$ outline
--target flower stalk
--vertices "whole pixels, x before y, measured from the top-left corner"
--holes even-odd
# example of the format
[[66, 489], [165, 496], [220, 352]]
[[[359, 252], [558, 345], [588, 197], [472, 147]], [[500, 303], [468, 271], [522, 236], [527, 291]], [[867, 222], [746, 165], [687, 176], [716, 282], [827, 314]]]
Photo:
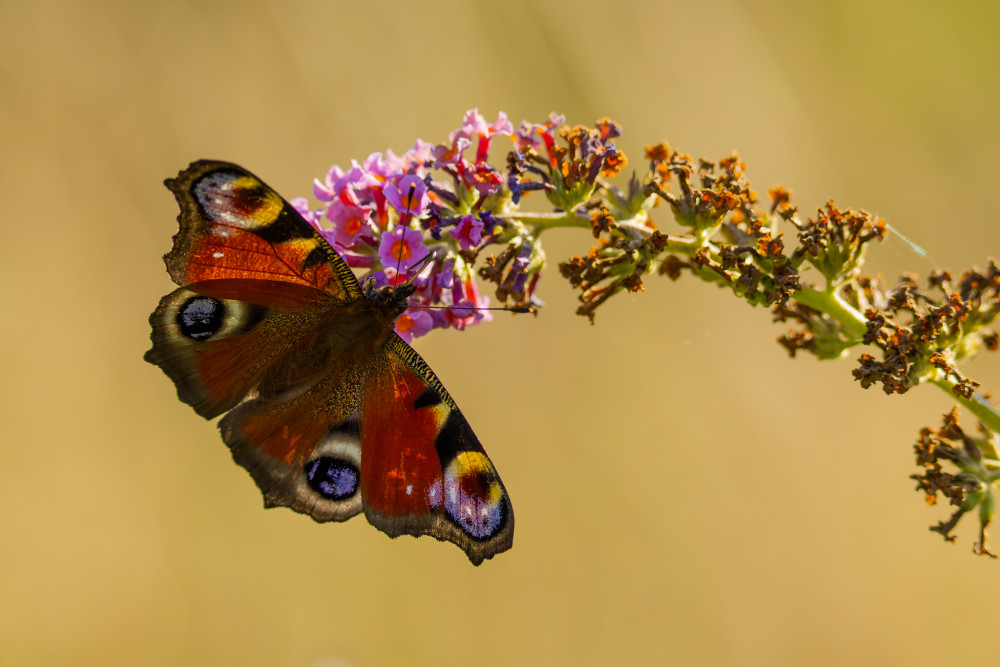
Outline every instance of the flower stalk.
[[408, 341], [437, 328], [462, 329], [491, 319], [484, 280], [502, 306], [515, 312], [537, 312], [543, 305], [537, 295], [547, 260], [541, 237], [549, 228], [581, 228], [590, 238], [589, 250], [559, 263], [559, 272], [579, 292], [577, 313], [594, 322], [599, 308], [618, 293], [644, 291], [643, 280], [664, 275], [674, 281], [686, 276], [716, 284], [752, 306], [770, 308], [772, 318], [789, 329], [777, 339], [793, 358], [802, 353], [835, 360], [860, 347], [852, 377], [864, 388], [880, 386], [887, 395], [903, 394], [921, 383], [939, 387], [980, 421], [980, 437], [969, 436], [959, 427], [957, 407], [946, 415], [943, 429], [923, 429], [915, 449], [922, 474], [913, 476], [930, 504], [942, 496], [957, 508], [950, 519], [932, 528], [951, 542], [958, 520], [976, 508], [980, 526], [975, 552], [990, 555], [986, 532], [994, 511], [993, 490], [1000, 480], [1000, 412], [957, 364], [1000, 345], [994, 326], [1000, 311], [1000, 269], [990, 260], [986, 270], [968, 269], [956, 277], [939, 269], [923, 280], [906, 273], [891, 287], [863, 270], [868, 246], [885, 239], [893, 228], [864, 210], [838, 207], [831, 199], [810, 217], [802, 217], [784, 186], [770, 188], [767, 206], [761, 206], [738, 153], [714, 162], [682, 154], [664, 142], [645, 147], [645, 171], [615, 184], [629, 161], [615, 143], [622, 129], [607, 118], [590, 127], [570, 126], [556, 113], [541, 123], [524, 122], [516, 129], [502, 112], [492, 124], [472, 109], [444, 143], [419, 142], [400, 156], [386, 150], [346, 169], [335, 166], [312, 189], [321, 206], [313, 210], [303, 198], [292, 203], [370, 284], [410, 281], [417, 287], [408, 310], [397, 320], [397, 333]]

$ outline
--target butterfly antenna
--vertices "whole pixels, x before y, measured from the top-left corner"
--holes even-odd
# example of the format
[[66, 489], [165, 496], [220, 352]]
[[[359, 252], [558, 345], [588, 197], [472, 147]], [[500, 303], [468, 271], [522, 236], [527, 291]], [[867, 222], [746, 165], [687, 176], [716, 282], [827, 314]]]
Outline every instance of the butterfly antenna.
[[[399, 248], [397, 255], [397, 262], [395, 274], [393, 278], [393, 286], [394, 288], [398, 286], [398, 280], [402, 263], [403, 245], [401, 242]], [[404, 234], [405, 237], [405, 231]]]
[[409, 308], [419, 309], [450, 310], [454, 309], [463, 310], [468, 310], [476, 312], [487, 311], [501, 311], [515, 313], [530, 313], [534, 314], [538, 311], [532, 306], [515, 306], [493, 307], [463, 306], [448, 305], [442, 306], [437, 306], [418, 304], [408, 304]]
[[[409, 303], [408, 307], [416, 309], [439, 310], [467, 310], [475, 312], [482, 311], [503, 311], [515, 313], [537, 313], [536, 307], [530, 306], [514, 306], [490, 307], [444, 305], [438, 306], [413, 303]], [[446, 252], [440, 248], [436, 248], [431, 250], [422, 258], [411, 267], [411, 273], [407, 282], [412, 282], [419, 274], [428, 263], [436, 260], [440, 254]]]
[[[412, 199], [415, 192], [415, 184], [411, 184], [406, 197], [406, 212], [400, 222], [401, 226], [408, 227], [409, 223], [412, 218], [412, 214], [409, 209], [409, 206], [412, 205]], [[393, 287], [398, 287], [398, 277], [400, 273], [402, 262], [403, 247], [401, 243], [397, 257], [396, 274], [393, 283]]]
[[406, 282], [407, 283], [413, 282], [420, 272], [422, 272], [429, 262], [437, 258], [437, 254], [434, 249], [422, 258], [409, 267], [410, 268]]

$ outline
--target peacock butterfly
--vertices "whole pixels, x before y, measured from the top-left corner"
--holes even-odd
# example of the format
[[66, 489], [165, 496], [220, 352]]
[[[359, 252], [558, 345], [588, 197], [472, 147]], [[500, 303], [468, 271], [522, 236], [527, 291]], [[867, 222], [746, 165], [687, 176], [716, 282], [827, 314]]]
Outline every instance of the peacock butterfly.
[[457, 405], [422, 358], [393, 331], [414, 289], [412, 283], [363, 289], [342, 256], [286, 201], [254, 175], [234, 164], [202, 159], [165, 183], [180, 204], [179, 229], [164, 260], [171, 279], [181, 287], [163, 297], [150, 317], [152, 345], [144, 360], [159, 366], [175, 384], [179, 398], [207, 420], [225, 414], [218, 425], [235, 461], [246, 469], [262, 491], [266, 507], [285, 506], [321, 521], [343, 521], [363, 511], [369, 522], [392, 537], [428, 535], [457, 544], [475, 565], [512, 547], [514, 520], [509, 497], [494, 467]]

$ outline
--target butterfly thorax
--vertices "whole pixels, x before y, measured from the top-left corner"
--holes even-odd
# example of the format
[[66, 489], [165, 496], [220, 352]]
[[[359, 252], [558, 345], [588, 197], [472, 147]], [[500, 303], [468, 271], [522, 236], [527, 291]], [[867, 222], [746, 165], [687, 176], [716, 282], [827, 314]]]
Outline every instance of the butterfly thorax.
[[349, 356], [360, 359], [373, 354], [383, 346], [394, 329], [395, 321], [407, 308], [407, 299], [416, 288], [411, 284], [405, 284], [397, 287], [389, 286], [367, 290], [364, 298], [344, 303], [333, 303], [317, 328], [328, 342], [331, 357]]
[[388, 316], [393, 323], [408, 307], [407, 300], [417, 288], [413, 283], [404, 283], [397, 286], [387, 285], [380, 288], [369, 288], [365, 293], [366, 299]]

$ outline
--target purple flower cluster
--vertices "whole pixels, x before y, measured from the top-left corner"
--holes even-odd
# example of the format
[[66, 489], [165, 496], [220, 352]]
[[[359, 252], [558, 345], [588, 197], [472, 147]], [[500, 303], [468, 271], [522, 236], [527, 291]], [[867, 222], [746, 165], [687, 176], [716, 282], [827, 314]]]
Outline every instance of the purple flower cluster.
[[[533, 292], [543, 255], [530, 269], [535, 280], [528, 280], [529, 258], [536, 244], [502, 216], [516, 208], [509, 179], [487, 161], [496, 136], [511, 136], [514, 129], [503, 112], [491, 125], [474, 109], [466, 113], [461, 126], [450, 134], [447, 142], [435, 146], [419, 140], [399, 157], [392, 152], [374, 153], [360, 164], [353, 160], [350, 168], [332, 167], [322, 181], [316, 180], [312, 191], [323, 207], [312, 212], [304, 199], [294, 200], [293, 204], [352, 267], [368, 272], [360, 278], [377, 286], [411, 281], [417, 288], [410, 300], [412, 306], [397, 320], [396, 331], [407, 342], [435, 328], [460, 328], [491, 319], [486, 309], [490, 297], [480, 295], [473, 266], [482, 248], [495, 243], [517, 248], [519, 261], [511, 265], [509, 279], [522, 286], [518, 306], [529, 303], [532, 295], [523, 293], [523, 286], [529, 283]], [[465, 156], [473, 148], [473, 157]]]

